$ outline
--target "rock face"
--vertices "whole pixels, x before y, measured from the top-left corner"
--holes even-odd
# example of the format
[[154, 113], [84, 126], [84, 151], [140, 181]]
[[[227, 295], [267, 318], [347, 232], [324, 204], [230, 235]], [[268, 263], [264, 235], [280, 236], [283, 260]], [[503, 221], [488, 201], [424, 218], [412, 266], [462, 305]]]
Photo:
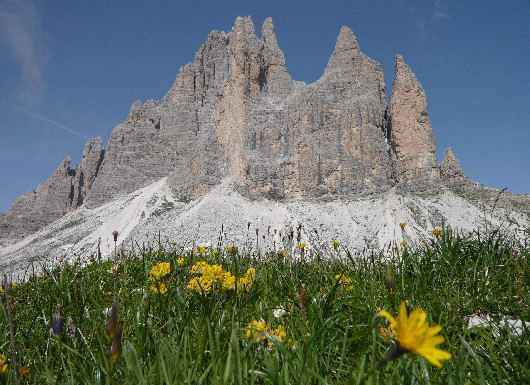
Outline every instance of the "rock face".
[[444, 159], [440, 166], [440, 174], [443, 181], [447, 183], [460, 185], [465, 184], [469, 182], [467, 175], [463, 172], [458, 161], [455, 156], [454, 151], [450, 148], [445, 149]]
[[436, 180], [439, 176], [439, 171], [433, 132], [430, 123], [427, 110], [427, 102], [424, 90], [414, 74], [405, 62], [402, 56], [396, 55], [395, 74], [390, 101], [390, 117], [389, 122], [391, 142], [393, 153], [396, 182], [418, 182]]
[[71, 158], [67, 157], [45, 183], [41, 184], [35, 189], [29, 191], [16, 199], [6, 216], [0, 219], [1, 240], [9, 238], [19, 238], [35, 231], [83, 204], [84, 198], [96, 176], [104, 154], [101, 137], [89, 140], [85, 147], [81, 166], [70, 167]]
[[427, 112], [427, 101], [422, 87], [401, 56], [397, 55], [395, 76], [389, 109], [386, 98], [386, 88], [381, 65], [363, 54], [353, 32], [347, 27], [341, 28], [334, 50], [321, 78], [312, 84], [293, 81], [287, 71], [284, 56], [278, 45], [272, 19], [266, 18], [258, 38], [251, 17], [237, 18], [231, 33], [212, 31], [191, 62], [181, 68], [170, 90], [161, 101], [134, 102], [125, 121], [114, 129], [105, 151], [100, 138], [90, 140], [85, 147], [82, 164], [71, 169], [68, 157], [44, 184], [18, 198], [7, 215], [0, 219], [0, 240], [27, 234], [80, 206], [95, 207], [164, 177], [179, 194], [191, 198], [203, 195], [228, 177], [239, 192], [248, 197], [279, 200], [352, 198], [386, 191], [397, 184], [409, 187], [452, 183], [465, 177], [451, 151], [441, 168], [437, 161], [433, 134]]

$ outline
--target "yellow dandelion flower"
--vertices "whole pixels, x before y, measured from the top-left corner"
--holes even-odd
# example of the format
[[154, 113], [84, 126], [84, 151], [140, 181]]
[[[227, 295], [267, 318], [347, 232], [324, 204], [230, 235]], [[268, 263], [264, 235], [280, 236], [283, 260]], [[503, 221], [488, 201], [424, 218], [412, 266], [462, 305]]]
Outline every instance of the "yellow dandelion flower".
[[307, 244], [305, 243], [303, 244], [298, 244], [297, 247], [302, 250], [304, 250], [307, 246]]
[[149, 275], [149, 279], [153, 281], [160, 281], [162, 278], [170, 273], [170, 264], [166, 262], [161, 262], [163, 263], [159, 263], [152, 268]]
[[400, 245], [404, 247], [405, 246], [407, 246], [407, 242], [401, 242]]
[[437, 348], [437, 346], [445, 341], [445, 337], [436, 334], [441, 330], [441, 325], [431, 326], [426, 321], [427, 314], [419, 308], [415, 308], [409, 315], [404, 300], [400, 306], [399, 314], [395, 319], [388, 311], [381, 311], [379, 315], [386, 318], [390, 323], [390, 328], [397, 332], [397, 341], [398, 347], [401, 352], [409, 352], [420, 355], [437, 367], [443, 366], [440, 361], [451, 359], [451, 354], [447, 352]]
[[403, 229], [404, 229], [407, 224], [406, 222], [402, 222], [404, 223], [399, 223], [399, 224], [402, 230]]
[[152, 284], [151, 286], [151, 290], [156, 293], [159, 293], [159, 289], [160, 289], [160, 293], [163, 294], [167, 293], [168, 290], [166, 284], [163, 282], [158, 282], [158, 288], [156, 284]]
[[443, 232], [443, 230], [439, 229], [435, 229], [430, 232], [430, 233], [436, 236], [438, 236], [442, 234]]
[[269, 326], [263, 321], [254, 320], [247, 325], [246, 338], [255, 342], [259, 342], [264, 341], [266, 337], [263, 333], [268, 333], [270, 330]]
[[289, 256], [289, 255], [285, 250], [281, 250], [279, 254], [284, 258], [288, 258]]
[[331, 243], [334, 248], [337, 248], [340, 244], [340, 242], [335, 240], [334, 239]]

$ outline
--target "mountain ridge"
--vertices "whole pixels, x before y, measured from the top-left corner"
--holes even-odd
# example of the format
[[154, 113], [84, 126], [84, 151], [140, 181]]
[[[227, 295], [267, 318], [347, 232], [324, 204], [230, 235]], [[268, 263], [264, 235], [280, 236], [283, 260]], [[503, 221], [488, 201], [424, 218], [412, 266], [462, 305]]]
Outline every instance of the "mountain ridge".
[[45, 183], [16, 199], [8, 213], [0, 218], [0, 242], [6, 244], [19, 240], [80, 207], [95, 208], [166, 177], [169, 186], [188, 198], [196, 198], [204, 195], [228, 177], [232, 180], [237, 191], [246, 197], [279, 201], [348, 199], [384, 193], [395, 187], [407, 191], [430, 191], [445, 186], [473, 188], [451, 149], [441, 164], [437, 162], [433, 131], [429, 122], [425, 93], [419, 81], [400, 55], [396, 57], [395, 76], [389, 103], [387, 97], [382, 66], [362, 53], [354, 33], [346, 26], [340, 29], [335, 48], [321, 77], [311, 84], [293, 81], [286, 68], [284, 56], [277, 43], [275, 28], [270, 17], [263, 24], [259, 39], [250, 16], [236, 19], [231, 32], [212, 31], [191, 62], [182, 67], [167, 94], [159, 101], [134, 102], [124, 122], [115, 127], [105, 149], [100, 138], [88, 140], [81, 165], [71, 167], [69, 158], [65, 159]]

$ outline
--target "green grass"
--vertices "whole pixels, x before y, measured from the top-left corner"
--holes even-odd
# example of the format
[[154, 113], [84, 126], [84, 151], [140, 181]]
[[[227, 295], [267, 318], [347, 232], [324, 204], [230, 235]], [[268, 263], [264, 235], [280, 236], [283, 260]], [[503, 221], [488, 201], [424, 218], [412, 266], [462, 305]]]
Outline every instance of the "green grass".
[[[120, 253], [116, 282], [111, 271], [114, 261], [59, 263], [52, 269], [31, 277], [10, 291], [18, 365], [29, 367], [29, 374], [21, 377], [21, 383], [40, 384], [281, 384], [521, 384], [530, 382], [530, 330], [526, 329], [520, 337], [501, 331], [494, 337], [491, 327], [467, 329], [466, 318], [479, 312], [497, 321], [503, 316], [529, 322], [530, 284], [529, 251], [521, 244], [516, 258], [514, 242], [496, 232], [485, 237], [480, 234], [462, 236], [446, 230], [443, 235], [429, 239], [413, 248], [392, 247], [385, 259], [382, 253], [354, 257], [341, 247], [327, 249], [334, 259], [316, 257], [310, 262], [298, 254], [286, 258], [273, 252], [258, 256], [250, 250], [241, 250], [233, 256], [220, 244], [214, 254], [192, 255], [170, 243]], [[395, 315], [402, 300], [407, 301], [409, 309], [420, 307], [427, 312], [429, 324], [440, 324], [446, 341], [439, 346], [454, 356], [438, 369], [419, 356], [406, 354], [373, 370], [382, 359], [390, 345], [379, 334], [380, 327], [387, 326], [386, 320], [376, 314], [384, 309]], [[219, 264], [239, 278], [251, 267], [257, 270], [250, 292], [214, 290], [206, 297], [187, 289], [191, 265], [200, 260]], [[124, 319], [121, 357], [114, 363], [109, 358], [110, 345], [105, 334], [108, 311], [115, 299], [118, 304], [118, 316]], [[0, 375], [0, 383], [14, 383], [9, 327], [5, 298], [3, 294], [0, 309], [0, 350], [7, 358], [8, 372]], [[252, 320], [263, 320], [273, 328], [284, 324], [286, 335], [285, 343], [267, 338], [261, 343], [246, 339], [246, 326]], [[169, 288], [165, 295], [152, 292], [149, 271], [157, 262], [170, 262], [172, 271], [164, 280]], [[50, 335], [51, 320], [57, 304], [62, 304], [66, 330], [58, 336]], [[342, 273], [351, 280], [352, 290], [337, 284], [336, 275]], [[272, 313], [279, 306], [287, 313], [279, 320]], [[186, 258], [183, 266], [176, 263], [179, 257]], [[305, 301], [300, 296], [303, 284], [305, 288]], [[68, 318], [71, 332], [67, 333]], [[312, 249], [313, 254], [324, 251]]]

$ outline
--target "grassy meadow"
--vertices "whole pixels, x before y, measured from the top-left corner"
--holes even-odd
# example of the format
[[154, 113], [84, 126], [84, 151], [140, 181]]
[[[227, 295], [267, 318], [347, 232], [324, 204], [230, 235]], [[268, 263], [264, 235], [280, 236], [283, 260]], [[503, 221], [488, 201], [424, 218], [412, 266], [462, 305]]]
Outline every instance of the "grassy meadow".
[[[10, 330], [13, 326], [19, 384], [445, 384], [530, 384], [530, 331], [524, 323], [529, 320], [530, 288], [529, 248], [500, 232], [460, 234], [444, 228], [415, 245], [391, 244], [384, 251], [350, 254], [337, 240], [322, 247], [298, 245], [292, 233], [276, 251], [256, 252], [254, 235], [247, 245], [195, 245], [189, 250], [164, 240], [103, 256], [95, 255], [85, 260], [72, 256], [52, 262], [37, 275], [29, 265], [24, 282], [8, 286], [2, 291], [0, 309], [0, 384], [16, 382]], [[422, 351], [423, 337], [452, 356], [437, 365], [428, 360], [433, 350]], [[391, 326], [381, 310], [393, 316], [400, 327]], [[488, 320], [485, 326], [469, 327], [476, 319]], [[402, 302], [406, 303], [410, 318], [399, 313]], [[517, 320], [523, 321], [518, 331], [509, 329]], [[6, 296], [7, 290], [12, 317], [10, 326]]]

